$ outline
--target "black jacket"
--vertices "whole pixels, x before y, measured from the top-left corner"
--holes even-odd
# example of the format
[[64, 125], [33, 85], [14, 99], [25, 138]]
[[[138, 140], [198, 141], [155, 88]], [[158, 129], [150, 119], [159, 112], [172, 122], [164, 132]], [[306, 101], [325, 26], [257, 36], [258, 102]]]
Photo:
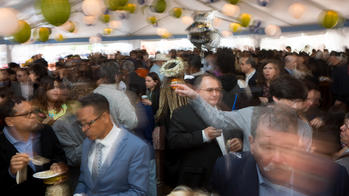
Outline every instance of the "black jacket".
[[[168, 147], [176, 151], [176, 163], [172, 165], [177, 165], [177, 185], [186, 185], [193, 188], [207, 188], [208, 186], [213, 166], [218, 157], [222, 156], [221, 150], [216, 140], [204, 143], [203, 141], [202, 130], [208, 127], [204, 121], [196, 114], [191, 104], [188, 104], [179, 108], [174, 111], [172, 117], [167, 135]], [[239, 131], [237, 134], [233, 134], [232, 130], [225, 134], [226, 139], [236, 137], [242, 137]]]
[[[44, 185], [42, 180], [37, 179], [32, 176], [34, 172], [31, 167], [28, 166], [27, 180], [20, 184], [16, 184], [16, 179], [11, 177], [9, 174], [9, 169], [11, 157], [17, 153], [18, 153], [17, 149], [8, 141], [2, 132], [0, 135], [0, 190], [8, 195], [14, 196], [19, 195], [34, 195], [36, 196], [45, 195], [46, 186]], [[46, 125], [38, 131], [40, 134], [40, 155], [46, 158], [50, 159], [50, 162], [42, 166], [36, 166], [36, 172], [48, 170], [53, 163], [58, 162], [66, 162], [65, 155], [57, 138], [51, 127]]]

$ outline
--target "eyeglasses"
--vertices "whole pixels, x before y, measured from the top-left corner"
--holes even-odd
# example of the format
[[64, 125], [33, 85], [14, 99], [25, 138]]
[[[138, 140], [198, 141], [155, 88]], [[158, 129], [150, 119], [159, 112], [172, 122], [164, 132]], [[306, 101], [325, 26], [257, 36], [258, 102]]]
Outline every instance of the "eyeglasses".
[[104, 113], [101, 114], [96, 118], [95, 119], [90, 121], [86, 123], [80, 123], [79, 121], [79, 126], [81, 129], [85, 127], [87, 127], [87, 129], [91, 129], [90, 128], [103, 114]]
[[9, 116], [12, 117], [19, 117], [24, 116], [24, 117], [29, 119], [34, 113], [34, 115], [38, 115], [40, 112], [41, 114], [40, 110], [32, 110], [34, 111], [30, 111], [26, 113]]
[[222, 89], [220, 88], [209, 88], [205, 89], [199, 89], [205, 91], [209, 93], [214, 93], [212, 92], [221, 93]]

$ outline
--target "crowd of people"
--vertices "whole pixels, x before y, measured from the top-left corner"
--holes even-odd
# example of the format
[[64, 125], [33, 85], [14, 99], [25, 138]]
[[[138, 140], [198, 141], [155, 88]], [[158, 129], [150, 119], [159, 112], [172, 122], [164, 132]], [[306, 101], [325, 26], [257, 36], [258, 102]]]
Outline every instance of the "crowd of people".
[[[212, 52], [172, 50], [167, 54], [156, 53], [153, 58], [144, 50], [134, 50], [128, 55], [117, 53], [109, 55], [91, 54], [86, 60], [77, 55], [70, 55], [49, 65], [42, 55], [35, 55], [28, 63], [21, 65], [11, 62], [7, 67], [0, 70], [0, 183], [1, 188], [9, 195], [118, 195], [142, 195], [153, 196], [171, 195], [292, 195], [349, 195], [349, 48], [343, 52], [314, 50], [310, 53], [303, 52], [295, 53], [288, 46], [284, 51], [258, 49], [247, 51], [225, 48], [219, 48]], [[58, 176], [49, 180], [37, 179], [33, 174], [51, 169]], [[38, 163], [37, 158], [46, 159], [44, 163]]]

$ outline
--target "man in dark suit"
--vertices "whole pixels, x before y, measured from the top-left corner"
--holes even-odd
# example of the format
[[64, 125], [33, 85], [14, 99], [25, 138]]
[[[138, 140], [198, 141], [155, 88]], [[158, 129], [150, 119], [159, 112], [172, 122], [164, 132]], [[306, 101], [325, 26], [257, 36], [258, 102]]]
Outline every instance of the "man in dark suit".
[[[226, 151], [226, 140], [221, 147], [217, 142], [216, 138], [222, 135], [222, 130], [218, 130], [213, 127], [209, 127], [196, 113], [190, 104], [188, 104], [175, 110], [173, 113], [167, 136], [169, 148], [177, 152], [178, 159], [172, 164], [177, 167], [175, 172], [178, 178], [176, 184], [177, 185], [186, 185], [195, 188], [208, 188], [208, 185], [212, 169], [215, 162], [218, 157], [222, 156], [222, 151]], [[221, 85], [218, 79], [213, 76], [208, 74], [205, 74], [196, 79], [194, 87], [203, 99], [216, 108], [221, 96]], [[230, 135], [223, 135], [227, 138], [234, 138], [228, 141], [232, 151], [238, 151], [242, 149], [242, 134]]]
[[33, 95], [33, 86], [30, 80], [28, 71], [27, 70], [23, 68], [19, 68], [16, 72], [16, 74], [17, 82], [12, 82], [11, 84], [11, 88], [15, 96], [22, 97], [26, 100], [28, 100], [32, 99]]
[[245, 81], [246, 85], [247, 85], [251, 88], [256, 86], [257, 85], [256, 78], [257, 80], [256, 68], [256, 61], [250, 56], [246, 56], [248, 57], [241, 57], [239, 61], [239, 65], [242, 73], [244, 73], [245, 77]]
[[148, 181], [150, 162], [150, 149], [143, 141], [123, 128], [116, 126], [111, 119], [109, 111], [109, 105], [107, 99], [103, 96], [99, 94], [91, 94], [79, 100], [82, 107], [77, 111], [77, 116], [81, 124], [82, 130], [87, 136], [83, 143], [82, 150], [82, 159], [80, 169], [80, 175], [78, 184], [74, 195], [87, 195], [91, 196], [95, 195], [102, 196], [143, 196], [147, 195], [148, 187]]
[[[56, 136], [50, 127], [41, 125], [37, 119], [33, 109], [30, 103], [19, 98], [8, 98], [0, 107], [0, 116], [6, 124], [2, 134], [0, 136], [0, 190], [8, 195], [45, 195], [46, 186], [44, 184], [42, 180], [36, 179], [33, 177], [33, 173], [50, 169], [55, 171], [64, 173], [68, 169], [64, 163], [66, 161], [65, 156]], [[27, 180], [19, 184], [16, 183], [16, 176], [17, 172], [25, 168], [27, 167]], [[51, 160], [42, 166], [34, 165], [32, 159], [36, 154]]]
[[242, 157], [235, 157], [231, 155], [226, 156], [217, 160], [215, 167], [213, 171], [211, 183], [214, 191], [218, 192], [222, 196], [234, 195], [249, 196], [268, 196], [287, 195], [300, 196], [305, 195], [328, 196], [332, 195], [341, 196], [349, 195], [349, 177], [344, 168], [320, 156], [305, 151], [300, 142], [300, 138], [297, 134], [297, 128], [298, 122], [296, 113], [282, 106], [274, 105], [275, 106], [262, 107], [256, 108], [253, 115], [250, 140], [250, 146], [251, 152], [242, 154]]

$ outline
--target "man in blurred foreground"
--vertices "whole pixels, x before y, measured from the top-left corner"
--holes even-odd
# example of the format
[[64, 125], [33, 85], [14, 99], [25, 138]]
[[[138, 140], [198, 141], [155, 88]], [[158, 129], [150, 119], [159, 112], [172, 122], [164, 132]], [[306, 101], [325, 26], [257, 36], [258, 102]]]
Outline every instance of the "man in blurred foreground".
[[[50, 126], [40, 124], [37, 118], [36, 113], [30, 102], [24, 101], [23, 98], [17, 98], [9, 97], [6, 101], [0, 105], [0, 118], [4, 120], [6, 126], [5, 127], [2, 134], [0, 134], [0, 189], [7, 195], [45, 195], [46, 186], [41, 179], [34, 178], [33, 173], [48, 170], [53, 170], [57, 173], [65, 173], [67, 170], [65, 155], [56, 136]], [[33, 160], [37, 154], [48, 159], [48, 160], [39, 164]], [[18, 179], [19, 173], [24, 173], [27, 177], [23, 181]]]
[[329, 160], [308, 152], [300, 145], [299, 141], [300, 137], [297, 133], [298, 128], [297, 115], [293, 112], [279, 105], [273, 105], [266, 107], [260, 107], [255, 109], [253, 114], [251, 127], [250, 146], [251, 152], [243, 153], [241, 158], [230, 154], [217, 160], [212, 176], [212, 184], [213, 190], [217, 192], [222, 196], [228, 195], [269, 196], [289, 195], [291, 196], [318, 195], [331, 196], [329, 195], [344, 196], [349, 194], [349, 176], [343, 167], [336, 164]]

